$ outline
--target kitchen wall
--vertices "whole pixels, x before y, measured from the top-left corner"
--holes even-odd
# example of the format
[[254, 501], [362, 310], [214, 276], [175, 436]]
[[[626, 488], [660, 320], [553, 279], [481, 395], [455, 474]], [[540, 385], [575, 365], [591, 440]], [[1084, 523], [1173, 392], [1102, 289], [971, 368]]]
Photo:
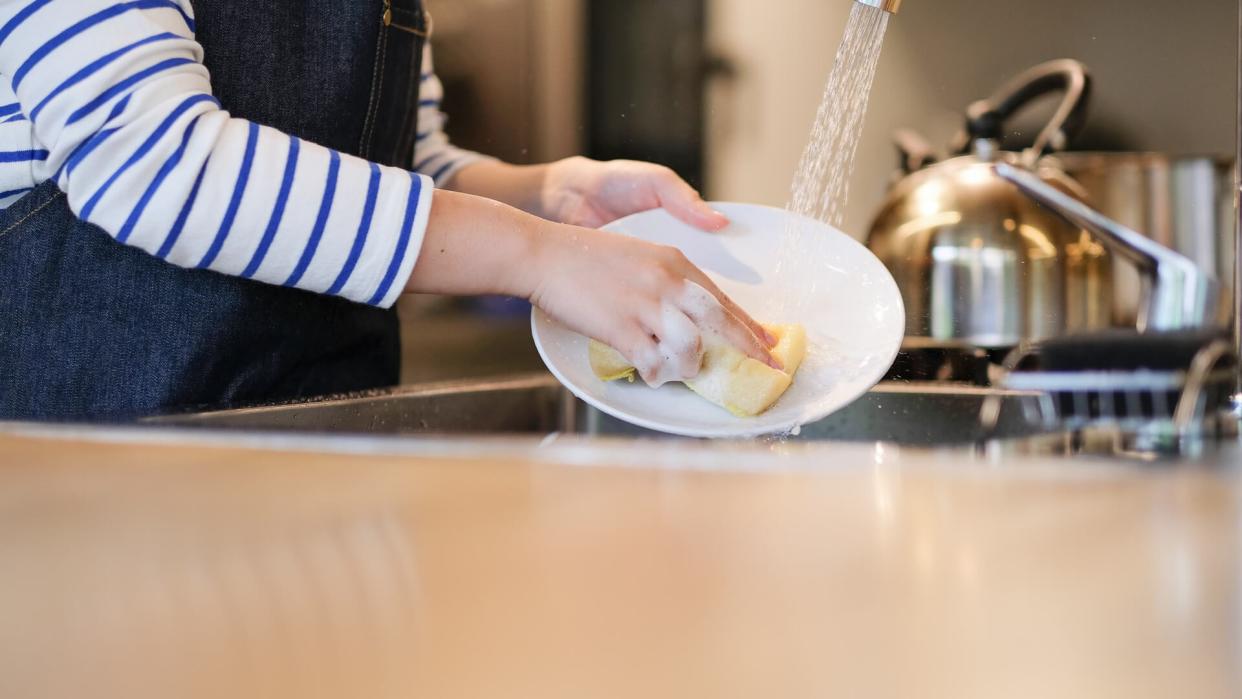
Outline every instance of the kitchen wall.
[[428, 0], [427, 6], [434, 19], [433, 45], [435, 65], [446, 90], [445, 109], [450, 116], [449, 133], [459, 143], [515, 163], [539, 162], [572, 155], [581, 148], [583, 97], [584, 10], [582, 0]]
[[[898, 127], [914, 127], [940, 146], [958, 129], [963, 106], [985, 96], [1011, 76], [1044, 60], [1069, 56], [1086, 62], [1096, 77], [1096, 98], [1083, 146], [1116, 149], [1146, 149], [1185, 153], [1233, 153], [1235, 137], [1238, 5], [1232, 0], [909, 0], [890, 26], [859, 157], [845, 229], [861, 238], [896, 164], [889, 134]], [[715, 51], [734, 65], [737, 77], [715, 81], [711, 87], [707, 157], [710, 194], [718, 198], [783, 204], [850, 9], [848, 0], [712, 0], [708, 38]], [[1033, 122], [1016, 128], [1029, 130], [1040, 126]]]

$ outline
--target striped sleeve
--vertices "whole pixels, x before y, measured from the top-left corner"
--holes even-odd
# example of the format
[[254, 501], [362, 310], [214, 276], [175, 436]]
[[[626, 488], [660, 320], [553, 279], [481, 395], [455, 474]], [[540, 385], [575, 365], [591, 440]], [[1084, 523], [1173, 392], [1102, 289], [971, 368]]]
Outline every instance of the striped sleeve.
[[45, 149], [35, 147], [32, 125], [22, 111], [21, 106], [5, 80], [0, 79], [0, 208], [6, 207], [31, 190], [37, 182], [35, 175], [35, 166], [47, 158]]
[[453, 146], [445, 132], [447, 117], [442, 109], [443, 86], [434, 69], [430, 44], [424, 49], [422, 74], [420, 80], [418, 113], [419, 132], [416, 138], [412, 169], [431, 178], [437, 186], [445, 186], [455, 174], [468, 165], [493, 158]]
[[0, 0], [0, 116], [0, 194], [23, 191], [38, 182], [54, 178], [76, 215], [99, 226], [118, 240], [179, 266], [204, 269], [386, 307], [396, 301], [419, 253], [431, 203], [432, 178], [401, 169], [384, 167], [301, 140], [262, 125], [231, 117], [214, 97], [196, 40], [190, 0]]

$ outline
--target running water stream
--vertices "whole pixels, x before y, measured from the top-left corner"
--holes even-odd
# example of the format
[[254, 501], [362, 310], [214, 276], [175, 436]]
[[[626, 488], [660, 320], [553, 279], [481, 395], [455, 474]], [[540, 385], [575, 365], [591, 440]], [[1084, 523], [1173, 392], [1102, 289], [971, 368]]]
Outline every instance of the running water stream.
[[837, 228], [841, 226], [858, 144], [890, 14], [872, 6], [855, 2], [818, 110], [809, 141], [794, 177], [789, 208], [793, 212], [823, 221]]
[[[854, 4], [806, 146], [794, 178], [788, 210], [797, 215], [789, 217], [778, 248], [775, 276], [787, 291], [776, 295], [766, 317], [779, 318], [784, 322], [803, 322], [821, 312], [825, 303], [849, 303], [849, 299], [825, 299], [819, 290], [829, 275], [847, 273], [831, 255], [827, 255], [821, 226], [806, 225], [808, 219], [821, 221], [839, 229], [842, 224], [858, 145], [890, 15], [884, 10], [858, 2]], [[808, 328], [808, 348], [802, 371], [794, 388], [806, 395], [828, 395], [839, 381], [850, 379], [838, 367], [866, 364], [843, 359], [853, 345], [843, 341], [837, 332], [849, 332], [848, 328], [837, 328], [825, 335], [819, 328]], [[861, 283], [867, 287], [871, 282], [864, 277]]]
[[786, 208], [797, 216], [790, 217], [783, 232], [777, 255], [776, 270], [778, 278], [797, 281], [799, 294], [782, 297], [778, 303], [779, 317], [796, 318], [803, 314], [802, 304], [819, 303], [817, 290], [823, 270], [817, 267], [829, 263], [810, 253], [816, 246], [806, 237], [819, 233], [803, 223], [802, 217], [821, 221], [838, 228], [842, 225], [857, 149], [890, 15], [883, 10], [855, 1], [817, 112], [808, 143], [794, 177], [790, 201]]

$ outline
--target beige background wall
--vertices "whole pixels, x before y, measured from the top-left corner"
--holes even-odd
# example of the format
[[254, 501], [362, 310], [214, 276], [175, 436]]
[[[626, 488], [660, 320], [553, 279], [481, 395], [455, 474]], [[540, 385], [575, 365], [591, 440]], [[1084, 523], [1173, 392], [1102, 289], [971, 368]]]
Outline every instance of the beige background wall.
[[[849, 233], [861, 237], [896, 162], [888, 137], [899, 126], [915, 127], [940, 146], [958, 128], [961, 109], [1025, 68], [1050, 58], [1071, 57], [1085, 61], [1096, 75], [1097, 96], [1087, 136], [1096, 144], [1177, 152], [1232, 153], [1235, 142], [1237, 46], [1237, 4], [1231, 0], [909, 0], [890, 26], [863, 140], [846, 225]], [[713, 197], [783, 204], [850, 8], [849, 0], [712, 0], [711, 39], [717, 50], [738, 64], [739, 78], [713, 86], [708, 169]]]
[[577, 153], [581, 136], [584, 0], [429, 0], [426, 5], [434, 18], [434, 43], [436, 68], [445, 85], [450, 134], [460, 141], [513, 163], [541, 162]]

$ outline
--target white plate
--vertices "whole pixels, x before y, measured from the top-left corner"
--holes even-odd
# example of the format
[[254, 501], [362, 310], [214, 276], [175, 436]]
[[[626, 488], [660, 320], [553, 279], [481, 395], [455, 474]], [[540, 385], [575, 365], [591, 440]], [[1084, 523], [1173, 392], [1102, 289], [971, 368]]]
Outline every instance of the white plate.
[[898, 287], [889, 272], [871, 252], [850, 237], [822, 223], [774, 208], [754, 205], [721, 203], [712, 205], [730, 218], [733, 225], [719, 233], [704, 233], [678, 221], [661, 209], [642, 213], [609, 224], [606, 229], [677, 247], [714, 279], [725, 292], [761, 323], [802, 323], [808, 332], [808, 353], [789, 390], [768, 412], [754, 418], [739, 418], [695, 395], [680, 383], [653, 390], [641, 382], [601, 382], [589, 367], [587, 338], [565, 328], [536, 308], [532, 316], [533, 339], [547, 367], [576, 397], [614, 417], [648, 429], [692, 437], [745, 437], [786, 432], [823, 418], [854, 401], [883, 377], [898, 352], [904, 332], [904, 309]]

